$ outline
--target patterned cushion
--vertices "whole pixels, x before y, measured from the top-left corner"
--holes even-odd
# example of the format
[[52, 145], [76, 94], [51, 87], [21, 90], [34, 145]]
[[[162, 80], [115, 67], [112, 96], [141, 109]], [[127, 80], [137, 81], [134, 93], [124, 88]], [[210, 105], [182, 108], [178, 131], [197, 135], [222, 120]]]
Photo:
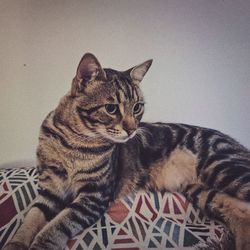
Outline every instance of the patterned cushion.
[[[97, 223], [68, 242], [66, 249], [95, 249], [129, 250], [144, 249], [162, 249], [166, 248], [179, 249], [192, 249], [192, 246], [201, 241], [205, 241], [208, 237], [221, 238], [224, 231], [223, 226], [214, 221], [210, 220], [201, 213], [199, 209], [195, 209], [183, 196], [178, 193], [152, 193], [140, 192], [116, 201], [112, 204], [106, 214]], [[12, 237], [22, 221], [25, 214], [33, 203], [37, 195], [37, 175], [35, 167], [27, 169], [5, 169], [0, 170], [0, 249]]]

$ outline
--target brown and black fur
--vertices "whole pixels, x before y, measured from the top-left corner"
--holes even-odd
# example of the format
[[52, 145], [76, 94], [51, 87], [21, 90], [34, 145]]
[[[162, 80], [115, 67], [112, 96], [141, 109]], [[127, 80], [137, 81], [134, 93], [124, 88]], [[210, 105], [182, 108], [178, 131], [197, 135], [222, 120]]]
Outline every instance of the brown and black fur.
[[144, 109], [144, 100], [139, 85], [151, 64], [152, 60], [147, 61], [126, 71], [121, 72], [110, 69], [103, 69], [97, 59], [91, 54], [85, 54], [79, 64], [76, 75], [73, 80], [71, 90], [61, 100], [57, 108], [49, 114], [42, 124], [37, 152], [37, 158], [39, 177], [40, 195], [36, 202], [27, 215], [24, 222], [12, 240], [5, 246], [5, 250], [16, 249], [64, 249], [67, 240], [93, 224], [104, 214], [112, 200], [140, 189], [159, 191], [179, 191], [212, 218], [218, 219], [225, 223], [234, 236], [237, 250], [250, 249], [250, 152], [233, 139], [226, 135], [214, 130], [182, 124], [150, 123], [140, 122]]

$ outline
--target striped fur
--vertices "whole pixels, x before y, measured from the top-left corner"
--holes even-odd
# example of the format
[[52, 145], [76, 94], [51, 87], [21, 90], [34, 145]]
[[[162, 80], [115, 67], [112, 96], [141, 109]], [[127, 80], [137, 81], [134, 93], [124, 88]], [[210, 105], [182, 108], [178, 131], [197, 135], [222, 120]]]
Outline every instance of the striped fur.
[[223, 221], [234, 235], [237, 249], [250, 249], [250, 152], [232, 138], [215, 130], [182, 124], [150, 123], [140, 122], [144, 111], [144, 100], [139, 85], [151, 64], [150, 60], [123, 72], [116, 71], [112, 69], [103, 69], [97, 59], [91, 54], [85, 54], [81, 60], [72, 83], [71, 91], [62, 98], [57, 108], [48, 115], [42, 124], [37, 152], [40, 193], [39, 198], [29, 212], [23, 224], [5, 250], [16, 249], [63, 249], [67, 240], [94, 223], [101, 217], [108, 207], [110, 201], [126, 194], [142, 189], [149, 191], [179, 191], [211, 217]]

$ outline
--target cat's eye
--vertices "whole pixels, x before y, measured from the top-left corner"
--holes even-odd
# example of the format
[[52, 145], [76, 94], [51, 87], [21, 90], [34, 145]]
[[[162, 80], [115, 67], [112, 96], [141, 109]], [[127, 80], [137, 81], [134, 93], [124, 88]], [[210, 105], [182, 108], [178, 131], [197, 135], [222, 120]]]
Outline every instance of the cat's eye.
[[116, 104], [106, 104], [105, 107], [106, 111], [110, 114], [115, 114], [118, 110], [118, 105]]
[[135, 114], [139, 114], [142, 110], [144, 106], [144, 104], [142, 103], [136, 103], [133, 108], [133, 113]]

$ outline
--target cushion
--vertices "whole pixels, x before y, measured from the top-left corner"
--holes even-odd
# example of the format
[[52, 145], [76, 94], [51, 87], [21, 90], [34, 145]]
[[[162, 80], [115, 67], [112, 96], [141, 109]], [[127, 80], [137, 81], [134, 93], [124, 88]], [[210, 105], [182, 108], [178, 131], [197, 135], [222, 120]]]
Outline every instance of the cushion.
[[[179, 193], [158, 192], [152, 193], [141, 192], [127, 196], [112, 203], [106, 214], [94, 225], [84, 231], [69, 241], [65, 249], [75, 249], [79, 250], [84, 249], [107, 249], [118, 250], [161, 249], [168, 248], [177, 249], [192, 249], [196, 243], [206, 241], [208, 237], [220, 239], [225, 231], [224, 227], [214, 220], [210, 220], [202, 214], [200, 210], [195, 208]], [[37, 188], [37, 173], [35, 168], [20, 169], [17, 168], [13, 169], [0, 169], [0, 248], [10, 240], [20, 225], [26, 213], [32, 205], [38, 193]]]

